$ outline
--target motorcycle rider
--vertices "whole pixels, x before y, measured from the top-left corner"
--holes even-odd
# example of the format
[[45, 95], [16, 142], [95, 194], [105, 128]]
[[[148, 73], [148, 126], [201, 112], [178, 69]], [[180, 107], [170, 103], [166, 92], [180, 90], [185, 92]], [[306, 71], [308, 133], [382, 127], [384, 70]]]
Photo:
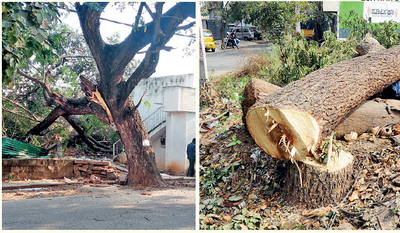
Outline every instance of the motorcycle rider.
[[232, 32], [231, 37], [232, 40], [233, 38], [234, 43], [238, 50], [239, 49], [240, 49], [238, 45], [239, 44], [239, 40], [236, 35], [236, 29]]

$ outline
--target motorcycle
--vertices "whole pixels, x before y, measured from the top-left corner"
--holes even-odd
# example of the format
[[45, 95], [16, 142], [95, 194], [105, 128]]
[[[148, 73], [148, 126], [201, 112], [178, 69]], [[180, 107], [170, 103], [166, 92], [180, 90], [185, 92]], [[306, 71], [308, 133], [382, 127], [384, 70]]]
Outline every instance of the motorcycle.
[[235, 48], [235, 45], [233, 39], [231, 39], [227, 36], [224, 40], [224, 41], [221, 45], [221, 49], [224, 50], [225, 50], [225, 49], [230, 47]]

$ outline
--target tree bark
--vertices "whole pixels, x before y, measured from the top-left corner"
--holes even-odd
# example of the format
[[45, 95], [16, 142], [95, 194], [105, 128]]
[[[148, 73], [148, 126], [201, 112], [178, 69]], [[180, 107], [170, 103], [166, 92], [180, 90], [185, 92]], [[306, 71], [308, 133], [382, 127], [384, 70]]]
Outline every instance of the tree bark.
[[[243, 94], [244, 99], [241, 104], [243, 112], [243, 115], [244, 119], [250, 107], [258, 101], [277, 91], [283, 89], [280, 87], [275, 85], [256, 78], [252, 78], [246, 85]], [[246, 125], [246, 121], [242, 122]]]
[[[129, 173], [128, 174], [128, 185], [140, 189], [144, 187], [165, 187], [155, 161], [155, 154], [152, 147], [149, 135], [148, 134], [141, 119], [140, 115], [137, 109], [132, 112], [128, 110], [122, 111], [116, 111], [112, 109], [115, 124], [119, 131], [120, 137], [126, 152]], [[150, 144], [148, 146], [144, 145], [146, 139]], [[132, 101], [129, 102], [133, 105]]]
[[[282, 197], [289, 205], [304, 205], [308, 208], [316, 208], [331, 204], [335, 205], [339, 204], [346, 194], [354, 179], [353, 174], [358, 171], [353, 170], [354, 159], [352, 155], [342, 150], [339, 155], [333, 155], [332, 160], [327, 165], [323, 165], [312, 160], [303, 161], [298, 163], [299, 168], [293, 164], [290, 164], [287, 168], [284, 179], [285, 183], [282, 193]], [[302, 180], [300, 181], [300, 172]]]
[[312, 73], [301, 79], [288, 85], [281, 90], [270, 95], [266, 98], [258, 102], [250, 108], [246, 116], [247, 128], [258, 145], [265, 151], [273, 157], [281, 159], [288, 160], [292, 157], [298, 161], [305, 161], [308, 154], [315, 152], [321, 139], [327, 137], [345, 115], [361, 103], [400, 79], [400, 46], [344, 61], [331, 65]]

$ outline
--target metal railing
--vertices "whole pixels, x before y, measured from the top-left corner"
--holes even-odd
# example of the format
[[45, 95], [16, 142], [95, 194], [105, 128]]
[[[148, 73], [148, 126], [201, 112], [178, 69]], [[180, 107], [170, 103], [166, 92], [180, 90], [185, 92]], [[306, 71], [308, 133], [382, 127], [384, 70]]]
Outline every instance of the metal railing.
[[114, 143], [113, 146], [113, 160], [114, 160], [116, 156], [117, 156], [124, 151], [123, 145], [121, 140], [120, 139]]
[[143, 122], [147, 131], [149, 133], [157, 127], [166, 121], [166, 117], [165, 112], [162, 111], [162, 107], [159, 107], [159, 108], [144, 120]]

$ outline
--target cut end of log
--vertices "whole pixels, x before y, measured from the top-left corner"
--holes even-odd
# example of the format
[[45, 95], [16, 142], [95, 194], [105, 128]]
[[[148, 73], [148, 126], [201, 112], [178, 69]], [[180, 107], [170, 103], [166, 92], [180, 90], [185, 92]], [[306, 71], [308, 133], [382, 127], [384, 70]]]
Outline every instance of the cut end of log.
[[319, 140], [320, 131], [316, 119], [307, 113], [291, 110], [268, 108], [261, 106], [253, 108], [246, 114], [246, 121], [248, 128], [248, 130], [259, 146], [272, 157], [284, 160], [294, 159], [298, 161], [306, 161], [309, 154], [315, 150]]

